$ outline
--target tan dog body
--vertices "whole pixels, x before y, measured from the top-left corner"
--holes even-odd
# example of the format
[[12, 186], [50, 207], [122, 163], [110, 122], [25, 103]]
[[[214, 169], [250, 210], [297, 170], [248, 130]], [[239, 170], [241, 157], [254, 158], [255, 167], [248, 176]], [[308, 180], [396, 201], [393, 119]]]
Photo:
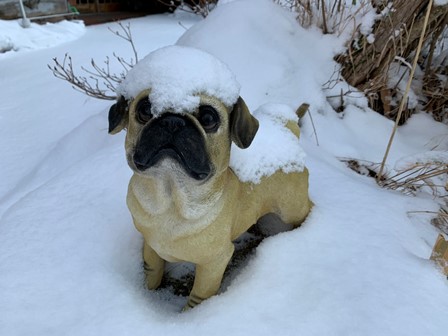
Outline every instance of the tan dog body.
[[[185, 261], [196, 264], [195, 281], [186, 307], [193, 307], [219, 290], [223, 274], [234, 251], [233, 241], [245, 232], [263, 216], [270, 213], [278, 214], [283, 221], [296, 227], [305, 219], [312, 205], [308, 197], [308, 169], [288, 173], [278, 170], [269, 176], [263, 177], [259, 183], [242, 182], [229, 166], [231, 146], [232, 142], [244, 149], [250, 145], [258, 129], [258, 121], [252, 116], [241, 98], [233, 105], [227, 105], [218, 98], [199, 92], [199, 107], [178, 114], [170, 109], [154, 118], [145, 106], [152, 88], [147, 88], [129, 100], [122, 98], [109, 111], [109, 132], [115, 133], [127, 127], [126, 150], [128, 164], [134, 172], [129, 184], [127, 203], [137, 229], [144, 237], [143, 255], [145, 263], [147, 288], [156, 289], [162, 280], [165, 260], [170, 262]], [[289, 122], [285, 125], [298, 140], [300, 131], [297, 123]]]
[[[299, 225], [309, 212], [310, 204], [306, 201], [301, 203], [295, 192], [297, 187], [307, 189], [308, 172], [284, 174], [276, 174], [263, 180], [260, 184], [241, 183], [230, 168], [218, 180], [213, 187], [214, 193], [208, 190], [203, 193], [192, 193], [187, 190], [172, 189], [172, 180], [164, 183], [134, 174], [130, 181], [127, 202], [137, 228], [143, 235], [147, 243], [164, 259], [171, 262], [184, 261], [189, 261], [197, 264], [206, 263], [216, 255], [225, 255], [226, 246], [245, 232], [263, 216], [269, 213], [277, 213], [285, 223]], [[190, 210], [193, 203], [201, 206], [193, 214]], [[152, 191], [151, 195], [156, 196], [156, 200], [148, 200], [148, 191]], [[291, 184], [295, 190], [290, 192]], [[291, 196], [297, 203], [291, 202]]]

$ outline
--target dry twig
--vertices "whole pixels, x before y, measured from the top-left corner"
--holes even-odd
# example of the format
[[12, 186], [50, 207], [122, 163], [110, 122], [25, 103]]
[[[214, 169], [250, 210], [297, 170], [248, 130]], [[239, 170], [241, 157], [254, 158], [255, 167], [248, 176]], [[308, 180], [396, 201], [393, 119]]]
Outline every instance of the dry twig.
[[[386, 188], [401, 191], [407, 194], [415, 195], [417, 191], [427, 188], [431, 190], [433, 197], [447, 197], [448, 195], [446, 192], [444, 182], [448, 173], [448, 165], [444, 163], [432, 162], [427, 162], [425, 163], [416, 163], [406, 169], [402, 170], [391, 176], [387, 176], [380, 184]], [[435, 181], [438, 179], [442, 181]]]
[[[82, 92], [91, 97], [107, 100], [112, 100], [116, 99], [116, 95], [107, 93], [108, 90], [111, 90], [111, 83], [112, 79], [104, 78], [106, 89], [101, 89], [99, 78], [102, 78], [102, 75], [89, 72], [90, 76], [88, 77], [75, 75], [73, 68], [72, 58], [66, 54], [62, 63], [60, 63], [57, 58], [53, 58], [54, 64], [53, 66], [48, 65], [49, 68], [53, 73], [55, 77], [69, 82], [75, 90]], [[92, 63], [97, 70], [97, 67], [92, 59]]]
[[88, 69], [82, 66], [81, 68], [85, 75], [79, 75], [75, 73], [71, 56], [66, 53], [61, 63], [57, 58], [53, 58], [54, 65], [48, 65], [48, 67], [53, 73], [55, 77], [69, 82], [75, 90], [79, 91], [91, 97], [106, 100], [115, 100], [117, 87], [125, 77], [127, 72], [138, 62], [138, 56], [132, 36], [131, 31], [130, 24], [125, 25], [119, 23], [120, 30], [115, 31], [109, 28], [112, 33], [128, 42], [131, 46], [133, 52], [134, 58], [127, 60], [115, 53], [113, 55], [116, 61], [121, 65], [122, 71], [116, 75], [111, 69], [110, 57], [106, 58], [102, 67], [92, 59], [91, 64], [92, 69]]
[[127, 23], [125, 27], [122, 22], [118, 23], [118, 24], [121, 29], [121, 32], [117, 30], [115, 31], [110, 28], [111, 27], [108, 28], [112, 33], [130, 43], [131, 46], [134, 54], [135, 60], [131, 59], [130, 62], [125, 62], [125, 63], [130, 69], [134, 65], [139, 61], [138, 56], [138, 54], [133, 41], [131, 30], [130, 23]]

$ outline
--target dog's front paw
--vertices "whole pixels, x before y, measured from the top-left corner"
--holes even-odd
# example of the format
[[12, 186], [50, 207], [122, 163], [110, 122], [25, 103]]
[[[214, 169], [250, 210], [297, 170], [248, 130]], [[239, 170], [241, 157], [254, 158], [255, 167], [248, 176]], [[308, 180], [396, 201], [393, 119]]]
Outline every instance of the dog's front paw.
[[190, 294], [187, 303], [182, 310], [182, 312], [186, 312], [186, 311], [190, 310], [202, 302], [204, 299], [201, 298], [193, 294]]
[[182, 308], [181, 313], [184, 313], [191, 310], [193, 308], [191, 307], [187, 304]]
[[153, 269], [145, 262], [143, 268], [144, 268], [145, 278], [145, 284], [147, 289], [152, 290], [157, 289], [160, 285], [162, 279], [163, 273], [164, 272], [157, 272]]

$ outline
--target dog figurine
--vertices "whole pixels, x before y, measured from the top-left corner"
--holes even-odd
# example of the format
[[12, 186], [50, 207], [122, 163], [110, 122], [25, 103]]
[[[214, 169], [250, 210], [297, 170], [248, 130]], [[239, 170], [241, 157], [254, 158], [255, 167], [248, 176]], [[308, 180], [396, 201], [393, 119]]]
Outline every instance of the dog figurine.
[[[230, 166], [232, 142], [241, 149], [248, 148], [256, 136], [259, 124], [239, 95], [239, 86], [230, 70], [222, 63], [207, 53], [189, 47], [171, 46], [153, 52], [129, 71], [119, 90], [119, 99], [109, 110], [109, 133], [114, 134], [127, 128], [125, 144], [127, 161], [134, 174], [129, 183], [127, 202], [136, 228], [144, 237], [143, 257], [147, 288], [156, 289], [161, 283], [165, 261], [171, 262], [186, 261], [196, 264], [195, 280], [185, 309], [189, 309], [218, 292], [225, 269], [234, 251], [233, 241], [265, 215], [271, 213], [277, 214], [284, 222], [297, 227], [304, 221], [312, 206], [308, 196], [308, 171], [304, 166], [301, 171], [285, 172], [279, 169], [257, 181], [242, 181]], [[286, 122], [288, 133], [298, 142], [299, 130], [297, 122]]]

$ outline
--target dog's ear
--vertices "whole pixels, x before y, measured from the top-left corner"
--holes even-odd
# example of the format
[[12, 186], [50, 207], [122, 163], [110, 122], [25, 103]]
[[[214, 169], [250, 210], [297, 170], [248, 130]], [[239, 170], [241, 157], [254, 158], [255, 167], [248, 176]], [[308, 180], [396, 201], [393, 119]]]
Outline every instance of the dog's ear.
[[252, 142], [258, 130], [259, 124], [258, 120], [252, 116], [246, 104], [243, 99], [239, 97], [230, 115], [230, 132], [232, 141], [239, 147], [243, 149], [248, 148]]
[[121, 96], [116, 103], [112, 105], [109, 111], [108, 117], [109, 125], [109, 131], [108, 129], [109, 134], [115, 134], [119, 132], [125, 128], [127, 124], [128, 120], [128, 103], [125, 98]]

